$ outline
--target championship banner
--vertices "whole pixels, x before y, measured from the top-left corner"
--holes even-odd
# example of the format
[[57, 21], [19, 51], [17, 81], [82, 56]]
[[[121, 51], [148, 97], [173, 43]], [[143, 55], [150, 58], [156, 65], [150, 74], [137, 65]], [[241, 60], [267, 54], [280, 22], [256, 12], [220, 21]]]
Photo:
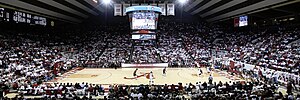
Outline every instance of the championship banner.
[[161, 68], [168, 67], [168, 63], [160, 63], [146, 64], [128, 64], [122, 63], [121, 66], [123, 68]]
[[158, 4], [159, 5], [157, 6], [161, 8], [161, 15], [166, 15], [166, 8], [165, 10], [166, 6], [165, 4]]
[[122, 4], [114, 4], [114, 16], [122, 16]]
[[234, 27], [238, 27], [239, 25], [239, 18], [234, 18]]
[[130, 7], [130, 4], [123, 4], [123, 16], [126, 16], [126, 8]]
[[173, 4], [167, 4], [167, 15], [170, 16], [175, 16], [175, 5]]

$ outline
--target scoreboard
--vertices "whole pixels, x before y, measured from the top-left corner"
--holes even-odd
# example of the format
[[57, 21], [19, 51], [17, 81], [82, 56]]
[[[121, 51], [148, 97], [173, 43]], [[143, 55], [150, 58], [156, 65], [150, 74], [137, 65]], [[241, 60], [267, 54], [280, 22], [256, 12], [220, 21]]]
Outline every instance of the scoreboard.
[[47, 19], [44, 17], [23, 12], [14, 10], [2, 8], [0, 8], [0, 23], [1, 21], [4, 22], [9, 22], [22, 23], [34, 25], [41, 25], [46, 26], [47, 24]]
[[9, 21], [10, 17], [8, 12], [7, 11], [6, 13], [4, 8], [0, 8], [0, 21]]

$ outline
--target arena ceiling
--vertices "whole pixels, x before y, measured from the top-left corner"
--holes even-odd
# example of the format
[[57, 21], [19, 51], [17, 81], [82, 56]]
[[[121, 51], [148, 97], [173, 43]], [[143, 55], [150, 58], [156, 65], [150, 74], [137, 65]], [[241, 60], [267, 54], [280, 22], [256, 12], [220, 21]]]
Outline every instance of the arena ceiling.
[[[284, 16], [293, 15], [297, 15], [300, 13], [299, 9], [300, 5], [300, 0], [190, 0], [187, 4], [183, 5], [183, 10], [193, 15], [201, 17], [209, 22], [213, 22], [220, 21], [228, 19], [241, 15], [251, 15], [255, 16], [259, 18], [268, 18]], [[86, 19], [91, 16], [96, 16], [105, 13], [105, 7], [100, 2], [96, 0], [0, 0], [0, 6], [6, 7], [8, 8], [17, 9], [24, 12], [28, 12], [44, 16], [50, 18], [69, 22], [74, 23], [80, 23]], [[129, 2], [138, 3], [151, 2], [164, 3], [162, 2], [169, 3], [177, 3], [176, 0], [113, 0], [114, 3], [131, 3]], [[94, 2], [97, 1], [98, 3]]]
[[96, 16], [104, 12], [104, 8], [100, 6], [99, 7], [99, 2], [95, 4], [94, 0], [0, 0], [0, 7], [2, 6], [7, 8], [16, 9], [20, 11], [33, 13], [36, 14], [44, 16], [50, 18], [69, 22], [74, 23], [80, 23], [85, 19], [91, 16]]
[[189, 5], [190, 6], [186, 6], [184, 10], [194, 15], [201, 16], [199, 17], [203, 18], [209, 22], [213, 22], [218, 21], [225, 20], [242, 15], [253, 15], [262, 18], [270, 18], [274, 17], [298, 14], [300, 13], [299, 6], [300, 8], [300, 0], [196, 0], [187, 5]]

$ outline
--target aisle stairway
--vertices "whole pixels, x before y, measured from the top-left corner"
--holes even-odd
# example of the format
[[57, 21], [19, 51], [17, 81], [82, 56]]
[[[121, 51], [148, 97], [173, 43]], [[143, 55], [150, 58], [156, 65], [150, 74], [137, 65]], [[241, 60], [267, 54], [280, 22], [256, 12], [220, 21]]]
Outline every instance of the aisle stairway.
[[132, 63], [133, 62], [132, 58], [134, 49], [134, 46], [132, 46], [130, 50], [129, 62], [128, 60], [128, 62]]

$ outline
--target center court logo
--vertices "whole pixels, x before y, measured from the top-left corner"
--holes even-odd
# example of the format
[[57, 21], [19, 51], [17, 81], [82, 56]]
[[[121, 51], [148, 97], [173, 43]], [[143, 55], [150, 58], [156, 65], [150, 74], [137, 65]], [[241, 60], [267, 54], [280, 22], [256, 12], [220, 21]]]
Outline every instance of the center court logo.
[[149, 74], [150, 76], [150, 73], [145, 73], [141, 72], [140, 71], [141, 75], [137, 75], [137, 77], [136, 78], [132, 77], [128, 78], [129, 77], [124, 77], [124, 79], [134, 79], [139, 78], [145, 76], [148, 80], [150, 78]]

